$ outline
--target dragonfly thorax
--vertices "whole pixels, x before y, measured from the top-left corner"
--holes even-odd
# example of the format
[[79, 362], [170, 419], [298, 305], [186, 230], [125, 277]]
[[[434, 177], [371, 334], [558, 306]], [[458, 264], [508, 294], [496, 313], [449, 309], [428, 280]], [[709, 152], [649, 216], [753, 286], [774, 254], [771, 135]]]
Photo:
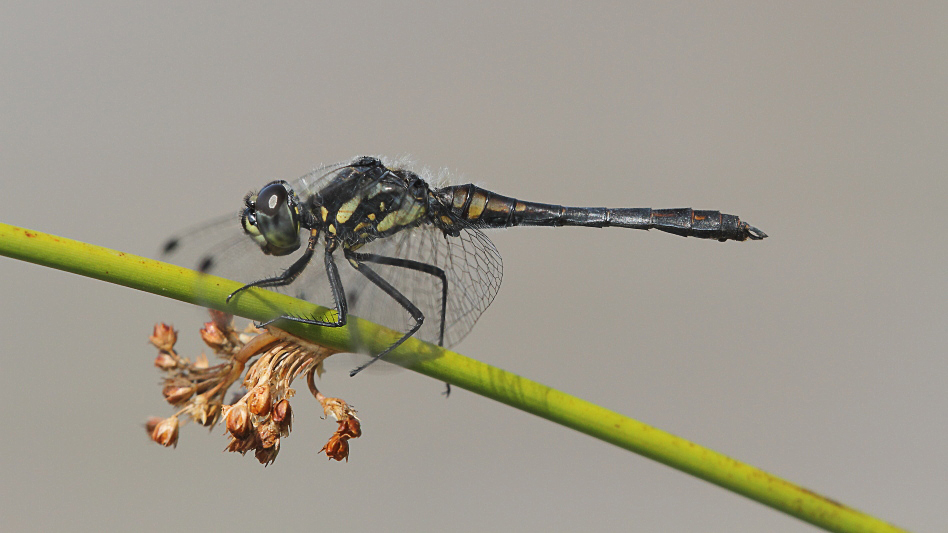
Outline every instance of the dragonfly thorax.
[[366, 168], [355, 167], [342, 172], [334, 181], [313, 198], [319, 198], [311, 207], [315, 217], [328, 235], [335, 236], [343, 245], [351, 247], [367, 243], [419, 225], [427, 220], [430, 189], [420, 177], [408, 171], [374, 167]]

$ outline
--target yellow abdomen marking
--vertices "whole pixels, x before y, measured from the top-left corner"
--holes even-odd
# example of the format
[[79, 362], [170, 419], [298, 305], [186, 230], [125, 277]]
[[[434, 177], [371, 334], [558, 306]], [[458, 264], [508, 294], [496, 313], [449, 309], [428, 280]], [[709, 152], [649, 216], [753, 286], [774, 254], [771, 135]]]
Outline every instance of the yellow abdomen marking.
[[471, 200], [466, 215], [469, 220], [477, 220], [481, 215], [487, 203], [487, 196], [479, 191], [477, 191], [472, 194]]

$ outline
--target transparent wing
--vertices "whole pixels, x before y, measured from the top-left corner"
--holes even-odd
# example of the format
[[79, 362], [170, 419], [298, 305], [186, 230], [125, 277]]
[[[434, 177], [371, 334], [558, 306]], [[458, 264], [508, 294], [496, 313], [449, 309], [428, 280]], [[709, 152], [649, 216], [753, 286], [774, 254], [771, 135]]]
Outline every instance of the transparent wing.
[[292, 182], [291, 186], [303, 202], [313, 195], [317, 195], [325, 186], [335, 178], [339, 171], [351, 165], [354, 161], [360, 158], [356, 158], [353, 160], [336, 163], [319, 167], [304, 175]]

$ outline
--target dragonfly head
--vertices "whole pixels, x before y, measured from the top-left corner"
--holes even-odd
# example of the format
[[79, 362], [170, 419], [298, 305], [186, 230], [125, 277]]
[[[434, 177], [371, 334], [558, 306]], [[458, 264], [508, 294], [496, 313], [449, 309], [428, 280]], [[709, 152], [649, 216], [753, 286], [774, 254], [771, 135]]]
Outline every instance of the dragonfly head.
[[295, 194], [286, 181], [278, 180], [269, 183], [256, 194], [251, 193], [245, 199], [245, 208], [241, 216], [241, 224], [245, 233], [253, 239], [266, 254], [280, 256], [292, 253], [300, 247], [300, 206]]

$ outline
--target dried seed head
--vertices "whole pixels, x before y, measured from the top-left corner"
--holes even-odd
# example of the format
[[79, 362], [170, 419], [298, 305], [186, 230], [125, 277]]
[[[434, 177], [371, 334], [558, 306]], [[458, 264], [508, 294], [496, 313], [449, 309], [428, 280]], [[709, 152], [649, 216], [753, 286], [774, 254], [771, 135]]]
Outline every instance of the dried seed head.
[[266, 448], [270, 448], [279, 444], [279, 431], [275, 424], [271, 422], [257, 426], [257, 432], [260, 447]]
[[279, 452], [279, 439], [277, 439], [274, 445], [268, 448], [258, 448], [255, 453], [256, 458], [262, 465], [266, 466], [274, 462]]
[[272, 417], [274, 421], [280, 423], [292, 416], [292, 411], [288, 399], [283, 399], [274, 406], [272, 410]]
[[[261, 463], [268, 465], [274, 461], [279, 451], [281, 439], [289, 435], [294, 415], [289, 401], [294, 395], [293, 380], [305, 373], [308, 385], [327, 415], [337, 420], [338, 428], [323, 450], [330, 459], [348, 460], [349, 440], [361, 436], [361, 427], [355, 411], [342, 400], [324, 396], [315, 388], [314, 378], [321, 370], [323, 360], [335, 352], [272, 327], [265, 330], [248, 327], [244, 334], [238, 334], [234, 328], [231, 315], [212, 312], [210, 322], [205, 323], [200, 335], [224, 362], [211, 366], [203, 353], [192, 362], [172, 351], [178, 335], [170, 325], [158, 324], [149, 340], [160, 350], [153, 364], [166, 373], [162, 391], [167, 401], [175, 405], [179, 411], [169, 419], [152, 418], [145, 424], [150, 438], [163, 446], [176, 446], [182, 416], [211, 427], [224, 417], [230, 440], [226, 449], [243, 454], [251, 450]], [[242, 378], [243, 385], [250, 390], [243, 399], [230, 406], [222, 406], [229, 388]]]
[[271, 407], [271, 390], [268, 384], [259, 385], [252, 390], [247, 403], [251, 413], [260, 416], [265, 416], [269, 414]]
[[177, 380], [166, 384], [162, 391], [162, 393], [168, 403], [175, 405], [179, 405], [187, 401], [194, 394], [194, 388], [189, 384], [182, 383], [177, 381]]
[[227, 408], [226, 417], [226, 429], [237, 439], [244, 439], [252, 434], [253, 428], [251, 421], [249, 409], [245, 403], [241, 402]]
[[214, 322], [206, 322], [200, 332], [201, 338], [208, 346], [216, 351], [222, 350], [228, 343], [227, 337], [219, 326]]
[[239, 439], [233, 438], [225, 449], [225, 451], [236, 452], [243, 454], [251, 450], [258, 448], [259, 444], [256, 432], [252, 432], [249, 436], [243, 439]]
[[177, 333], [172, 326], [163, 323], [159, 323], [154, 326], [153, 332], [149, 339], [152, 344], [161, 351], [172, 351], [177, 338]]
[[337, 423], [339, 424], [337, 429], [336, 434], [347, 439], [352, 438], [357, 438], [361, 436], [361, 428], [359, 420], [355, 418], [350, 418]]
[[179, 422], [177, 416], [173, 416], [157, 423], [151, 433], [152, 440], [165, 447], [176, 446], [179, 432]]
[[189, 411], [193, 419], [205, 427], [211, 427], [215, 425], [219, 419], [221, 412], [221, 404], [217, 402], [208, 403], [205, 395], [195, 397], [193, 401], [190, 411]]
[[325, 452], [328, 458], [340, 461], [344, 459], [348, 459], [349, 450], [348, 439], [344, 437], [334, 434], [320, 451]]
[[233, 323], [234, 315], [214, 309], [208, 309], [212, 321], [222, 330], [226, 330], [233, 329]]
[[292, 409], [288, 400], [285, 398], [275, 404], [271, 412], [271, 418], [278, 425], [281, 437], [285, 437], [288, 436], [291, 430], [292, 424]]
[[177, 361], [170, 353], [165, 351], [161, 351], [156, 357], [154, 361], [154, 365], [158, 368], [162, 370], [171, 370], [177, 366]]
[[194, 365], [193, 363], [193, 368], [198, 369], [207, 369], [209, 366], [209, 361], [205, 353], [201, 353], [195, 360]]

